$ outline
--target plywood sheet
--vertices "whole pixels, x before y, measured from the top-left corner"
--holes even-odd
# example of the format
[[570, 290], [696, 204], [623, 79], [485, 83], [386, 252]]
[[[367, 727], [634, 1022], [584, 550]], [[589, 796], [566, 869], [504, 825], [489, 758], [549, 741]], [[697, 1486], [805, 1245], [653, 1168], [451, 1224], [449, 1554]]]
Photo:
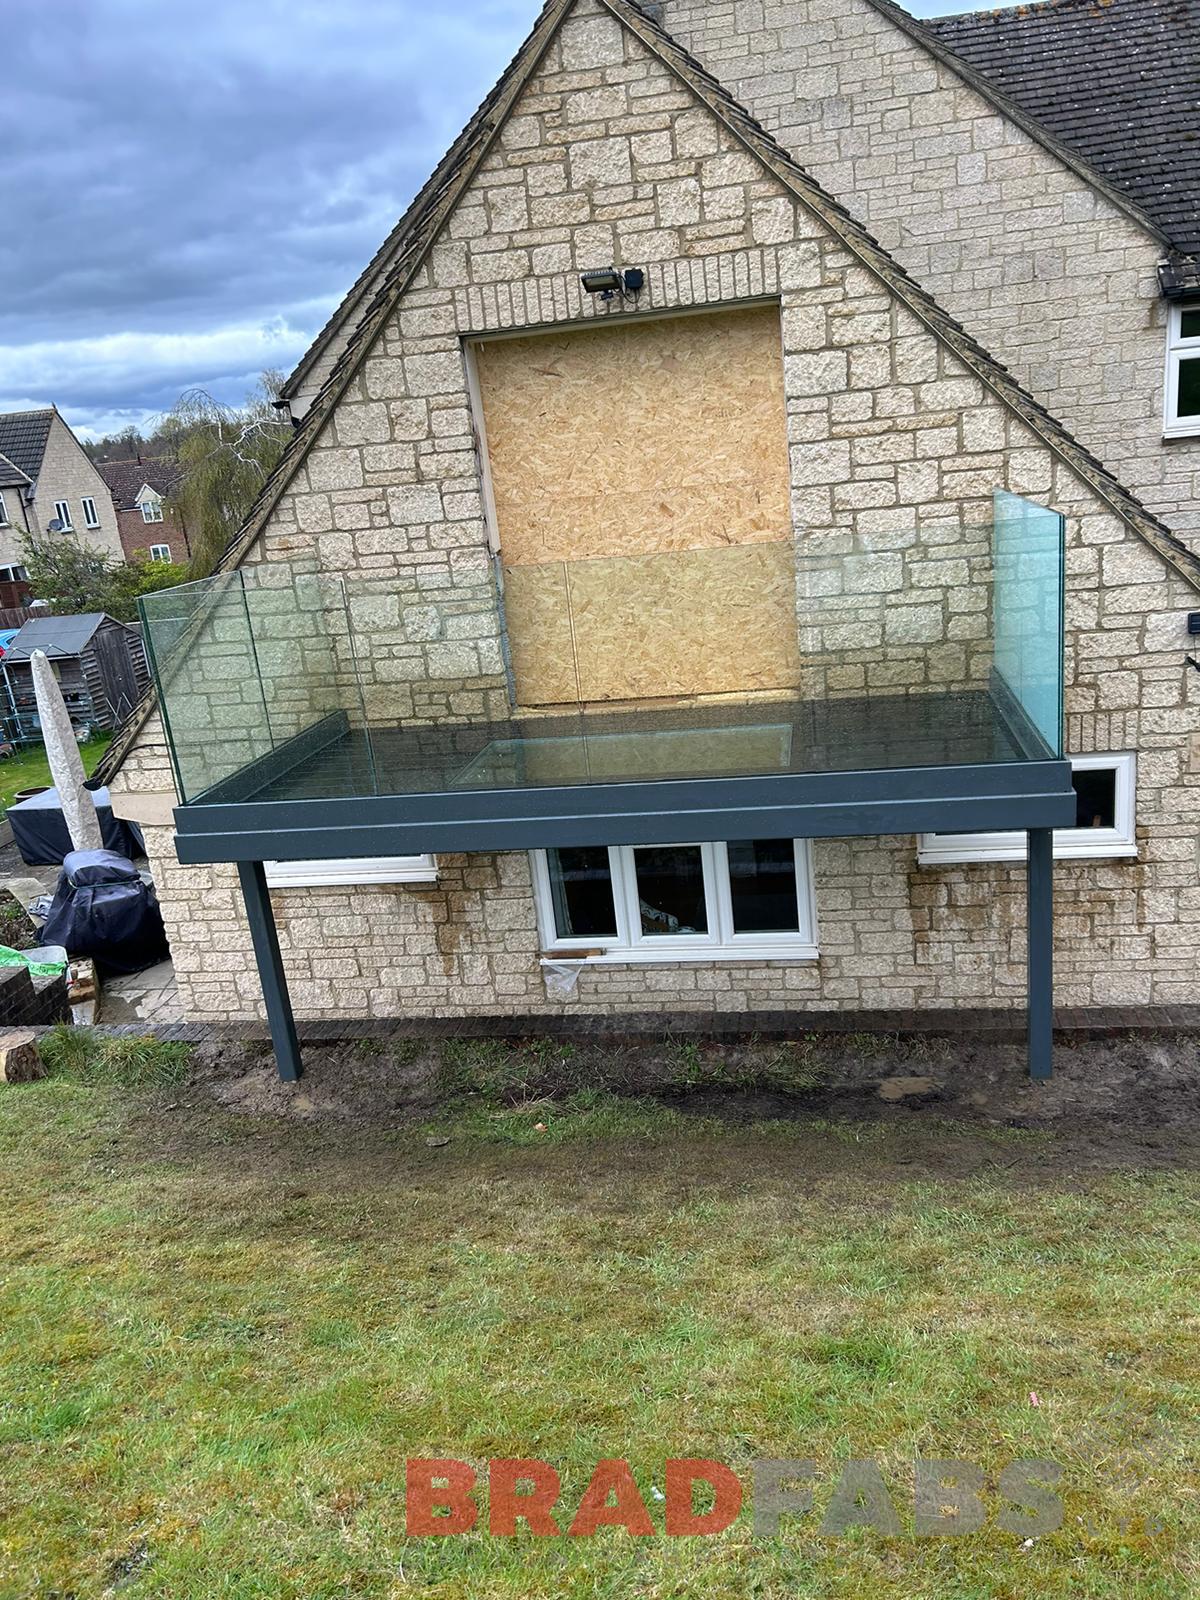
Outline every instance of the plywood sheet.
[[781, 342], [777, 307], [767, 306], [710, 314], [642, 320], [563, 333], [480, 342], [475, 351], [500, 545], [505, 565], [779, 541], [791, 535]]
[[518, 702], [528, 706], [792, 688], [799, 684], [794, 555], [791, 541], [505, 569], [505, 601]]

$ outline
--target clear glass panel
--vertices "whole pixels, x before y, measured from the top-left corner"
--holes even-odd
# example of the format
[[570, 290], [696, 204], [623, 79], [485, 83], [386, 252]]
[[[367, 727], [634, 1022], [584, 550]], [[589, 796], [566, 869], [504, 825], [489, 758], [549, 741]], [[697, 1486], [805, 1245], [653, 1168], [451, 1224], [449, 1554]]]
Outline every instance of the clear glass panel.
[[[294, 769], [348, 735], [352, 720], [361, 727], [364, 719], [358, 678], [352, 666], [344, 587], [340, 578], [298, 573], [284, 565], [264, 564], [140, 597], [139, 606], [181, 797], [187, 802], [207, 793], [218, 799], [242, 797], [228, 791], [227, 782], [251, 766], [262, 779]], [[359, 786], [372, 780], [369, 739], [357, 767]]]
[[730, 892], [735, 933], [744, 934], [798, 930], [799, 924], [794, 842], [790, 839], [729, 842], [727, 846]]
[[1200, 337], [1200, 308], [1186, 308], [1181, 311], [1180, 320], [1180, 337], [1185, 338], [1195, 338]]
[[1200, 358], [1180, 358], [1178, 373], [1177, 414], [1182, 417], [1200, 416]]
[[1076, 828], [1114, 828], [1116, 824], [1116, 771], [1110, 768], [1084, 768], [1075, 771], [1071, 777], [1077, 800]]
[[260, 675], [240, 571], [143, 596], [139, 604], [181, 798], [187, 800], [269, 754], [274, 748], [264, 688]]
[[1014, 495], [997, 493], [994, 521], [949, 512], [915, 526], [880, 509], [858, 513], [841, 529], [727, 547], [500, 568], [480, 551], [414, 553], [413, 564], [343, 580], [269, 562], [142, 598], [142, 614], [182, 797], [188, 802], [321, 798], [1020, 761], [1061, 749], [1062, 519]]
[[[1062, 754], [1063, 682], [1063, 594], [1064, 536], [1062, 515], [1005, 491], [997, 490], [994, 507], [994, 691], [1001, 711], [1011, 715], [1018, 744], [1030, 730], [1054, 757]], [[1024, 753], [1035, 756], [1036, 748]]]
[[557, 937], [616, 937], [617, 931], [609, 857], [606, 848], [582, 847], [555, 849], [546, 852]]
[[647, 937], [673, 937], [708, 933], [708, 922], [702, 849], [698, 846], [679, 847], [638, 847], [634, 852], [641, 933]]

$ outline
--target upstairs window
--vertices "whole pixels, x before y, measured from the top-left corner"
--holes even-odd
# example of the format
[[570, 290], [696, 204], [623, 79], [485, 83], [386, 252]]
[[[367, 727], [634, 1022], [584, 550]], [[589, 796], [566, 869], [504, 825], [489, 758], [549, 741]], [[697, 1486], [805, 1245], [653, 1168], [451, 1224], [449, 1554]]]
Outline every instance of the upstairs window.
[[1167, 436], [1200, 434], [1200, 302], [1189, 305], [1170, 305], [1168, 313], [1168, 340], [1165, 394], [1164, 431]]
[[98, 515], [94, 498], [90, 497], [83, 497], [81, 501], [85, 527], [89, 529], [96, 529], [100, 527], [100, 519]]
[[153, 498], [147, 498], [139, 504], [144, 523], [149, 524], [163, 522], [163, 513], [161, 501]]
[[66, 532], [73, 531], [73, 525], [69, 502], [65, 500], [54, 501], [54, 515], [60, 526], [60, 531]]
[[0, 491], [0, 526], [9, 526], [9, 517], [5, 500], [3, 493]]

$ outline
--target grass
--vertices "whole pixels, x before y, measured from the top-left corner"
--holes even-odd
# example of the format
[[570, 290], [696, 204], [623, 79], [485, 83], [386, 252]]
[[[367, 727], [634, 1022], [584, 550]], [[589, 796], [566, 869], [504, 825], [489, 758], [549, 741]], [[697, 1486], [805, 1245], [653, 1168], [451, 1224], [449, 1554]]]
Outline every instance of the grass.
[[[19, 791], [26, 788], [51, 785], [51, 779], [45, 749], [41, 744], [20, 748], [17, 754], [0, 763], [0, 818], [4, 815]], [[105, 733], [95, 736], [79, 746], [86, 774], [91, 774], [111, 740], [111, 734]]]
[[[0, 1595], [232, 1600], [554, 1597], [973, 1600], [1042, 1596], [1118, 1600], [1195, 1595], [1200, 1579], [1195, 1375], [1199, 1358], [1200, 1180], [1190, 1171], [1057, 1172], [1053, 1136], [928, 1124], [766, 1123], [739, 1127], [595, 1090], [525, 1101], [511, 1061], [477, 1044], [442, 1063], [450, 1101], [426, 1125], [385, 1128], [235, 1116], [183, 1082], [185, 1055], [122, 1039], [123, 1052], [70, 1043], [52, 1034], [49, 1079], [0, 1093]], [[711, 1539], [634, 1538], [616, 1529], [582, 1539], [404, 1536], [405, 1456], [534, 1456], [555, 1464], [572, 1510], [598, 1458], [627, 1457], [660, 1530], [665, 1457], [716, 1457], [747, 1477], [755, 1457], [812, 1458], [815, 1512], [757, 1540], [746, 1515]], [[984, 1468], [988, 1524], [959, 1538], [914, 1538], [910, 1497], [914, 1456], [967, 1458]], [[1014, 1458], [1049, 1458], [1063, 1465], [1063, 1526], [1031, 1541], [998, 1528], [997, 1474]], [[820, 1532], [840, 1468], [850, 1456], [874, 1458], [895, 1501], [903, 1534]]]

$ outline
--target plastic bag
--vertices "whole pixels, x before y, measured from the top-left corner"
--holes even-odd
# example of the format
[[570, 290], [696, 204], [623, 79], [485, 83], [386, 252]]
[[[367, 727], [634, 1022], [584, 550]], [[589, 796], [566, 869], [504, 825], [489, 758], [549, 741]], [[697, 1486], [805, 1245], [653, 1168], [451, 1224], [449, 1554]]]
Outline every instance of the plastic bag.
[[9, 947], [0, 946], [0, 966], [25, 965], [33, 976], [58, 976], [65, 972], [68, 963], [67, 950], [60, 945], [48, 945], [21, 951]]

